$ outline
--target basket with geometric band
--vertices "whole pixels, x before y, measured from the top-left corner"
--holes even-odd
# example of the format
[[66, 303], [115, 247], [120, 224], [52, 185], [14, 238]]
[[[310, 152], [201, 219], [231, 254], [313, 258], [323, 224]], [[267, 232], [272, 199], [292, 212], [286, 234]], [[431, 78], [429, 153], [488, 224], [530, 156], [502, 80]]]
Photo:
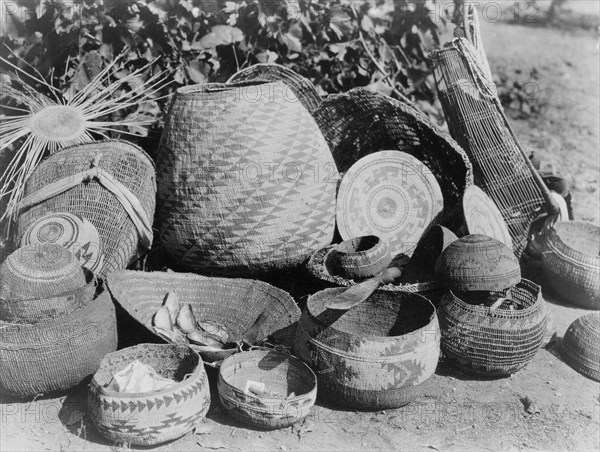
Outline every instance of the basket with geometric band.
[[[98, 431], [108, 439], [129, 444], [150, 446], [158, 444], [181, 437], [193, 429], [197, 422], [204, 418], [210, 406], [210, 393], [207, 375], [198, 355], [190, 347], [164, 344], [141, 344], [108, 354], [102, 361], [90, 384], [88, 402], [91, 418]], [[175, 380], [176, 384], [157, 391], [141, 393], [123, 393], [107, 388], [115, 374], [136, 360], [154, 368], [160, 376]]]
[[97, 229], [102, 243], [98, 245], [103, 255], [103, 265], [95, 271], [101, 277], [114, 270], [126, 268], [134, 259], [149, 249], [153, 239], [152, 226], [155, 205], [156, 187], [154, 163], [142, 149], [130, 143], [116, 140], [108, 140], [68, 147], [50, 156], [37, 167], [28, 180], [20, 207], [20, 212], [17, 222], [17, 240], [19, 241], [33, 223], [40, 218], [50, 213], [67, 212], [77, 215], [89, 221]]

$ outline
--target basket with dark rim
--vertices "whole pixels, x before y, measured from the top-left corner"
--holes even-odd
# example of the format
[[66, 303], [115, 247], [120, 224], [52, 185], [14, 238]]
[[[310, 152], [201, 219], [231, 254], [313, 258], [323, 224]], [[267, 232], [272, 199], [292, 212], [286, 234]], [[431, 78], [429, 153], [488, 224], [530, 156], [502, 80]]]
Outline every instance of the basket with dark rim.
[[[259, 320], [257, 339], [261, 340], [272, 336], [275, 341], [284, 345], [291, 345], [295, 324], [300, 316], [300, 311], [291, 296], [285, 291], [258, 280], [208, 277], [193, 274], [165, 272], [116, 271], [107, 276], [107, 286], [116, 301], [138, 322], [155, 335], [151, 319], [161, 305], [167, 293], [176, 291], [180, 306], [190, 303], [195, 317], [199, 321], [213, 321], [224, 327], [229, 334], [231, 341], [239, 341], [250, 328]], [[209, 355], [204, 353], [199, 349], [204, 359], [208, 362], [215, 360]]]
[[[210, 407], [210, 393], [207, 375], [198, 355], [190, 347], [165, 344], [141, 344], [108, 354], [102, 361], [90, 384], [88, 403], [91, 420], [102, 435], [111, 440], [136, 445], [155, 445], [179, 438], [193, 429], [197, 422], [204, 418]], [[121, 370], [136, 359], [154, 368], [161, 377], [172, 379], [177, 383], [160, 390], [142, 393], [121, 393], [107, 388], [116, 372]]]
[[343, 94], [331, 95], [312, 113], [330, 147], [339, 172], [344, 173], [361, 158], [374, 152], [385, 150], [397, 150], [411, 154], [427, 166], [432, 172], [440, 186], [444, 199], [444, 210], [441, 224], [454, 229], [458, 228], [462, 222], [462, 198], [465, 188], [473, 183], [472, 168], [467, 155], [449, 135], [432, 123], [414, 107], [364, 88], [356, 88]]
[[372, 235], [367, 235], [346, 240], [336, 245], [328, 255], [327, 263], [327, 267], [333, 270], [335, 274], [346, 278], [355, 279], [367, 278], [376, 275], [388, 267], [392, 260], [388, 247], [379, 237]]
[[[530, 281], [523, 279], [520, 283], [510, 289], [510, 295], [503, 291], [493, 293], [485, 292], [480, 300], [472, 300], [469, 304], [452, 292], [448, 292], [443, 298], [438, 312], [442, 334], [441, 350], [451, 362], [474, 373], [490, 376], [506, 376], [514, 373], [526, 366], [533, 358], [542, 345], [546, 331], [546, 304], [541, 295], [540, 287]], [[488, 300], [500, 297], [509, 297], [516, 302], [518, 309], [512, 310], [487, 305]], [[484, 305], [470, 304], [481, 301]]]
[[561, 353], [565, 361], [573, 368], [580, 373], [593, 380], [600, 381], [600, 347], [599, 343], [600, 331], [600, 313], [596, 312], [584, 315], [573, 321], [566, 331], [561, 343]]
[[[291, 355], [269, 350], [253, 350], [228, 357], [219, 370], [218, 385], [219, 396], [222, 404], [234, 419], [247, 424], [266, 429], [285, 428], [301, 420], [309, 414], [310, 407], [314, 405], [317, 393], [317, 379], [313, 371], [303, 362]], [[265, 387], [247, 391], [247, 386], [258, 383]]]
[[103, 266], [96, 271], [101, 277], [113, 270], [125, 268], [137, 257], [149, 249], [152, 241], [152, 222], [155, 207], [156, 187], [154, 163], [142, 149], [130, 143], [116, 140], [108, 140], [67, 147], [47, 158], [34, 171], [27, 182], [17, 222], [17, 242], [34, 222], [49, 213], [68, 212], [81, 216], [91, 222], [97, 230], [102, 242], [99, 247], [104, 255]]

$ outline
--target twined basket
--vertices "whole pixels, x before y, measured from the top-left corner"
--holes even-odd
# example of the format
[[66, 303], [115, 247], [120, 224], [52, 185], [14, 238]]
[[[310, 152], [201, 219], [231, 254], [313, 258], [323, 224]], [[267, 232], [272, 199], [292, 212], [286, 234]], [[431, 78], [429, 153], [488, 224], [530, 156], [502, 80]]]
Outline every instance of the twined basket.
[[[102, 361], [90, 384], [88, 402], [91, 420], [101, 434], [111, 440], [128, 444], [150, 446], [179, 438], [193, 429], [197, 422], [204, 418], [210, 407], [210, 390], [207, 376], [199, 356], [190, 347], [165, 344], [141, 344], [108, 354]], [[116, 372], [121, 370], [134, 360], [138, 360], [152, 367], [163, 377], [175, 380], [176, 384], [157, 391], [142, 393], [120, 393], [107, 388]]]
[[461, 201], [465, 188], [473, 183], [472, 166], [466, 154], [450, 136], [430, 121], [414, 107], [391, 98], [364, 88], [356, 88], [343, 94], [331, 95], [314, 111], [313, 115], [329, 145], [338, 170], [343, 174], [361, 158], [372, 153], [384, 150], [397, 150], [411, 154], [427, 166], [436, 178], [444, 197], [444, 212], [440, 223], [454, 230], [462, 223]]
[[161, 139], [157, 162], [158, 196], [157, 222], [160, 243], [164, 252], [178, 268], [216, 275], [237, 276], [254, 276], [299, 265], [315, 250], [331, 242], [334, 229], [335, 193], [338, 174], [325, 141], [313, 119], [284, 83], [259, 81], [231, 84], [210, 84], [185, 87], [178, 90], [171, 104]]
[[581, 222], [561, 222], [544, 232], [543, 240], [542, 264], [546, 282], [565, 299], [574, 304], [589, 309], [600, 309], [600, 228], [592, 224]]
[[[546, 331], [546, 304], [541, 295], [540, 287], [524, 278], [520, 283], [511, 288], [510, 298], [519, 304], [520, 309], [513, 310], [496, 308], [492, 306], [478, 305], [467, 303], [452, 292], [448, 292], [442, 299], [439, 311], [440, 326], [442, 333], [441, 350], [451, 362], [474, 373], [490, 376], [504, 376], [512, 374], [526, 366], [533, 358], [542, 345]], [[497, 292], [498, 297], [508, 297], [506, 291]]]
[[434, 374], [438, 361], [440, 348], [440, 335], [438, 322], [434, 306], [425, 298], [417, 294], [385, 291], [377, 291], [363, 303], [348, 311], [338, 311], [326, 309], [325, 305], [332, 298], [344, 292], [342, 287], [318, 292], [310, 297], [298, 325], [294, 347], [295, 354], [309, 365], [317, 375], [319, 397], [353, 409], [376, 410], [395, 408], [408, 404], [423, 392], [427, 380]]
[[[308, 415], [310, 407], [314, 405], [317, 394], [317, 380], [313, 371], [300, 360], [290, 355], [270, 350], [255, 350], [234, 355], [225, 360], [219, 371], [218, 386], [219, 395], [222, 405], [235, 420], [258, 427], [268, 429], [283, 428], [294, 424]], [[254, 393], [246, 389], [253, 384], [261, 385]]]
[[96, 271], [101, 277], [114, 270], [126, 268], [137, 257], [149, 249], [152, 242], [152, 223], [154, 214], [156, 188], [154, 164], [148, 155], [139, 147], [123, 141], [109, 140], [68, 147], [50, 156], [39, 165], [28, 179], [17, 222], [17, 242], [37, 219], [50, 213], [68, 212], [81, 216], [92, 223], [100, 234], [101, 244], [95, 244], [103, 255], [103, 265]]
[[596, 381], [600, 381], [600, 313], [597, 312], [584, 315], [577, 319], [570, 325], [565, 334], [561, 343], [561, 353], [565, 361], [573, 368], [582, 374]]
[[35, 324], [19, 324], [0, 322], [0, 389], [3, 394], [23, 398], [67, 389], [76, 385], [96, 371], [103, 357], [117, 348], [117, 334], [115, 310], [109, 293], [105, 291], [95, 299], [70, 314]]

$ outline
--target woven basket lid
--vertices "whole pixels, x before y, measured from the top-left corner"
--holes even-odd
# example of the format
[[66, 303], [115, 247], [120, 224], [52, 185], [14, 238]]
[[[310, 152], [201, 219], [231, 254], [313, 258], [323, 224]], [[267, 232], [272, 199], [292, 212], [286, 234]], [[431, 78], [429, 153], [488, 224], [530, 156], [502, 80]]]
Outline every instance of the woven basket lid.
[[595, 380], [600, 381], [600, 312], [594, 312], [582, 316], [575, 320], [568, 328], [563, 338], [561, 346], [561, 351], [564, 358], [567, 363], [576, 370], [586, 376]]
[[521, 281], [521, 272], [519, 262], [511, 248], [498, 240], [484, 235], [475, 234], [465, 236], [448, 245], [437, 261], [435, 271], [439, 281], [451, 290], [466, 291], [494, 291], [503, 290], [516, 285]]
[[43, 299], [78, 290], [87, 284], [87, 280], [84, 271], [79, 262], [70, 251], [60, 245], [44, 243], [45, 244], [29, 244], [18, 249], [8, 257], [0, 267], [0, 299], [14, 301], [36, 299]]
[[463, 197], [463, 210], [466, 224], [469, 234], [482, 234], [497, 239], [511, 248], [513, 247], [511, 235], [500, 211], [492, 199], [479, 187], [473, 185], [466, 188]]
[[68, 212], [58, 212], [49, 214], [39, 219], [28, 228], [21, 240], [21, 246], [36, 243], [52, 243], [61, 245], [70, 250], [83, 266], [93, 272], [99, 268], [102, 262], [101, 246], [101, 242], [99, 234], [95, 226], [85, 218]]
[[392, 256], [402, 253], [408, 256], [412, 254], [420, 238], [436, 220], [443, 210], [443, 197], [438, 182], [427, 166], [409, 154], [397, 151], [381, 151], [363, 157], [352, 166], [343, 177], [339, 189], [336, 210], [337, 226], [343, 239], [372, 234], [378, 236], [387, 243]]

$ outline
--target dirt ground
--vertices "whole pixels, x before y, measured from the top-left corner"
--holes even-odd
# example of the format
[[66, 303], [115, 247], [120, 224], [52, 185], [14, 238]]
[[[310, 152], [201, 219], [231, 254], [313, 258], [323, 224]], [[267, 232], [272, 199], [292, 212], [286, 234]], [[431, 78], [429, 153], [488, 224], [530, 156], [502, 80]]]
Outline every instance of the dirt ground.
[[[510, 378], [483, 380], [455, 370], [441, 361], [422, 396], [402, 409], [365, 413], [344, 410], [318, 402], [305, 422], [299, 426], [271, 432], [258, 431], [233, 422], [219, 405], [217, 394], [213, 392], [211, 409], [201, 433], [189, 435], [155, 449], [168, 451], [197, 450], [562, 450], [598, 450], [600, 446], [600, 385], [573, 370], [561, 360], [558, 349], [560, 340], [569, 324], [587, 311], [565, 305], [551, 292], [543, 290], [554, 314], [557, 338], [540, 351], [530, 365]], [[516, 112], [510, 112], [517, 133], [526, 147], [534, 149], [545, 163], [551, 163], [571, 182], [576, 219], [600, 223], [599, 176], [599, 76], [597, 35], [587, 30], [562, 30], [482, 21], [482, 30], [485, 47], [494, 70], [521, 71], [517, 76], [526, 78], [534, 66], [538, 72], [539, 102], [544, 102], [543, 115], [524, 118]], [[61, 397], [25, 402], [2, 400], [0, 407], [0, 450], [63, 450], [67, 451], [124, 450], [123, 446], [109, 443], [98, 435], [86, 416], [86, 387], [82, 386]], [[526, 396], [532, 398], [540, 409], [538, 414], [527, 414], [520, 400]], [[215, 372], [210, 370], [211, 387], [215, 387]]]

